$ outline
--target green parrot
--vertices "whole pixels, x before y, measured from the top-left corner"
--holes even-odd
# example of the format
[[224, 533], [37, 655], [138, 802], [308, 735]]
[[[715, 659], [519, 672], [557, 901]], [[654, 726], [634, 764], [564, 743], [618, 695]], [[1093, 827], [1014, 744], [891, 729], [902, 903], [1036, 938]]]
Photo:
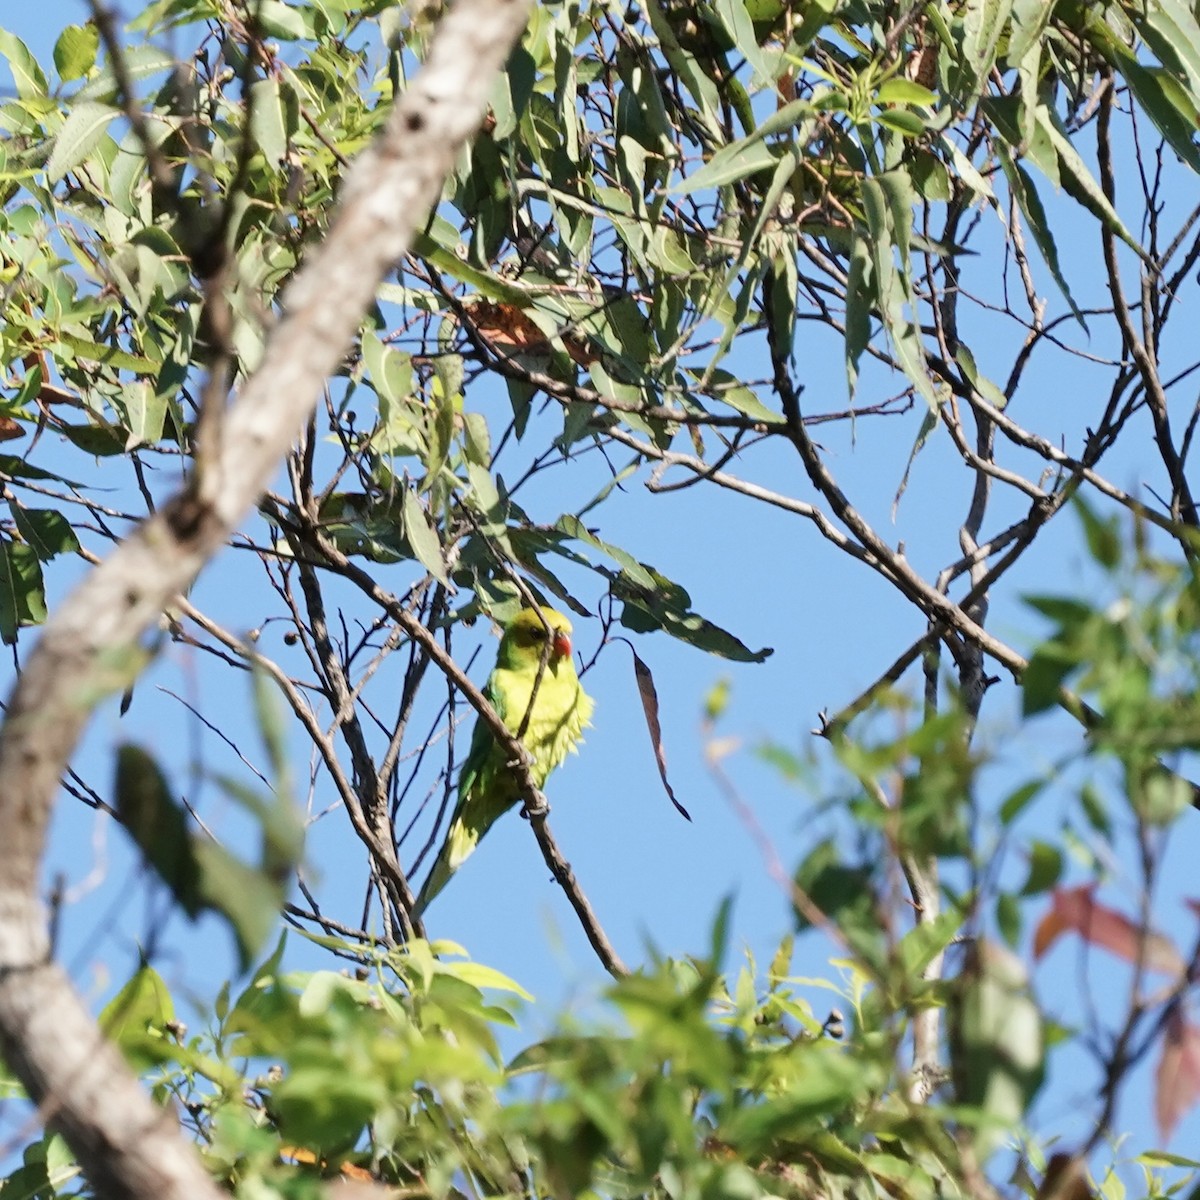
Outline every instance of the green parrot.
[[[496, 663], [483, 692], [510, 732], [518, 733], [532, 704], [522, 741], [532, 760], [531, 777], [540, 791], [549, 775], [576, 746], [593, 710], [594, 701], [583, 689], [573, 664], [570, 621], [556, 609], [523, 609], [503, 633]], [[459, 777], [457, 804], [443, 845], [416, 901], [415, 914], [420, 916], [496, 820], [519, 801], [517, 785], [504, 753], [482, 721], [477, 720], [466, 760]], [[550, 645], [541, 679], [537, 680], [548, 636]]]

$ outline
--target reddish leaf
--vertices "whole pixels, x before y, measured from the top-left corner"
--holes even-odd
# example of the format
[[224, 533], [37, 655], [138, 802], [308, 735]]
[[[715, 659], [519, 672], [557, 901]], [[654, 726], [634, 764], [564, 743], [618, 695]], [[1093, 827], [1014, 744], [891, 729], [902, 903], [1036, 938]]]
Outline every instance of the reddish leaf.
[[1156, 1118], [1162, 1143], [1166, 1144], [1182, 1116], [1200, 1099], [1200, 1028], [1185, 1021], [1180, 1007], [1176, 1006], [1167, 1020], [1161, 1058], [1156, 1073], [1156, 1093], [1155, 1100]]
[[545, 349], [547, 338], [540, 328], [516, 306], [480, 300], [472, 304], [468, 309], [472, 322], [480, 334], [493, 344], [518, 350]]
[[1145, 968], [1173, 975], [1183, 975], [1185, 966], [1176, 948], [1166, 937], [1151, 930], [1142, 930], [1125, 915], [1094, 901], [1095, 884], [1088, 884], [1074, 888], [1057, 888], [1053, 891], [1051, 908], [1038, 924], [1034, 939], [1034, 956], [1040, 959], [1063, 933], [1075, 932], [1089, 944], [1102, 947], [1131, 963], [1137, 963], [1140, 951]]
[[667, 777], [665, 749], [663, 745], [659, 717], [659, 704], [656, 689], [650, 669], [631, 648], [638, 688], [660, 775], [665, 789], [673, 805], [687, 820], [691, 821], [690, 815], [686, 809], [677, 799]]
[[[548, 337], [522, 310], [511, 304], [477, 300], [467, 310], [477, 331], [493, 345], [519, 352], [549, 352]], [[575, 333], [567, 332], [562, 335], [563, 346], [578, 365], [589, 366], [598, 356], [589, 350], [585, 340]]]

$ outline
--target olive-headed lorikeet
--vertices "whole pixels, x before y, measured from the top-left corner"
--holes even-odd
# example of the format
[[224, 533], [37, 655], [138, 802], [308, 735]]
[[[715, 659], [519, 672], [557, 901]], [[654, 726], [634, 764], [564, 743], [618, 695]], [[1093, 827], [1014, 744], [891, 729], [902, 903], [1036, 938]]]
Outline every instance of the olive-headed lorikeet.
[[[594, 702], [581, 686], [572, 658], [570, 621], [561, 613], [548, 607], [523, 609], [503, 633], [496, 663], [483, 692], [508, 729], [515, 734], [525, 725], [522, 741], [532, 760], [531, 776], [540, 791], [549, 775], [577, 745], [584, 727], [588, 725]], [[520, 799], [515, 778], [508, 766], [506, 754], [482, 721], [477, 720], [466, 760], [460, 773], [457, 804], [443, 845], [417, 898], [415, 912], [419, 916], [478, 844], [487, 830]], [[538, 677], [548, 641], [550, 650]]]

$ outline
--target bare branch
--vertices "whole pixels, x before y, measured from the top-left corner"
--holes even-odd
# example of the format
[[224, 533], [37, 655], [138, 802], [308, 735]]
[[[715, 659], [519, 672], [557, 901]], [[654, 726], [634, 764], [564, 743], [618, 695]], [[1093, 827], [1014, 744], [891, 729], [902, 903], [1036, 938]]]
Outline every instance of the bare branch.
[[628, 969], [612, 946], [546, 824], [549, 808], [544, 796], [533, 782], [530, 757], [519, 737], [509, 730], [499, 715], [476, 686], [420, 620], [378, 585], [370, 573], [358, 567], [315, 529], [312, 533], [316, 550], [339, 572], [354, 583], [384, 609], [409, 636], [420, 645], [431, 661], [461, 692], [502, 750], [545, 860], [556, 880], [566, 893], [579, 918], [589, 942], [608, 971], [618, 977], [629, 974]]

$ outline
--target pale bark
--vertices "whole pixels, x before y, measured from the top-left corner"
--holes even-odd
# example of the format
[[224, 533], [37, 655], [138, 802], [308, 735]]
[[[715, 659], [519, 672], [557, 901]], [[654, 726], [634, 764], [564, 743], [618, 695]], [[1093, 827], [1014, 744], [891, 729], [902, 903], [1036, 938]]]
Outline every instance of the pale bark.
[[97, 698], [111, 688], [115, 665], [131, 653], [172, 597], [186, 588], [207, 560], [222, 547], [263, 490], [347, 351], [384, 275], [400, 257], [436, 202], [458, 150], [480, 123], [491, 86], [526, 21], [529, 0], [457, 0], [437, 29], [428, 60], [393, 112], [382, 135], [349, 170], [329, 235], [308, 259], [282, 297], [283, 315], [269, 338], [261, 366], [207, 432], [190, 484], [97, 567], [48, 622], [11, 697], [0, 737], [0, 1021], [0, 1049], [50, 1123], [64, 1134], [99, 1195], [132, 1200], [199, 1200], [220, 1195], [169, 1115], [159, 1112], [100, 1032], [63, 972], [48, 960], [48, 933], [37, 891], [46, 826], [61, 776]]

